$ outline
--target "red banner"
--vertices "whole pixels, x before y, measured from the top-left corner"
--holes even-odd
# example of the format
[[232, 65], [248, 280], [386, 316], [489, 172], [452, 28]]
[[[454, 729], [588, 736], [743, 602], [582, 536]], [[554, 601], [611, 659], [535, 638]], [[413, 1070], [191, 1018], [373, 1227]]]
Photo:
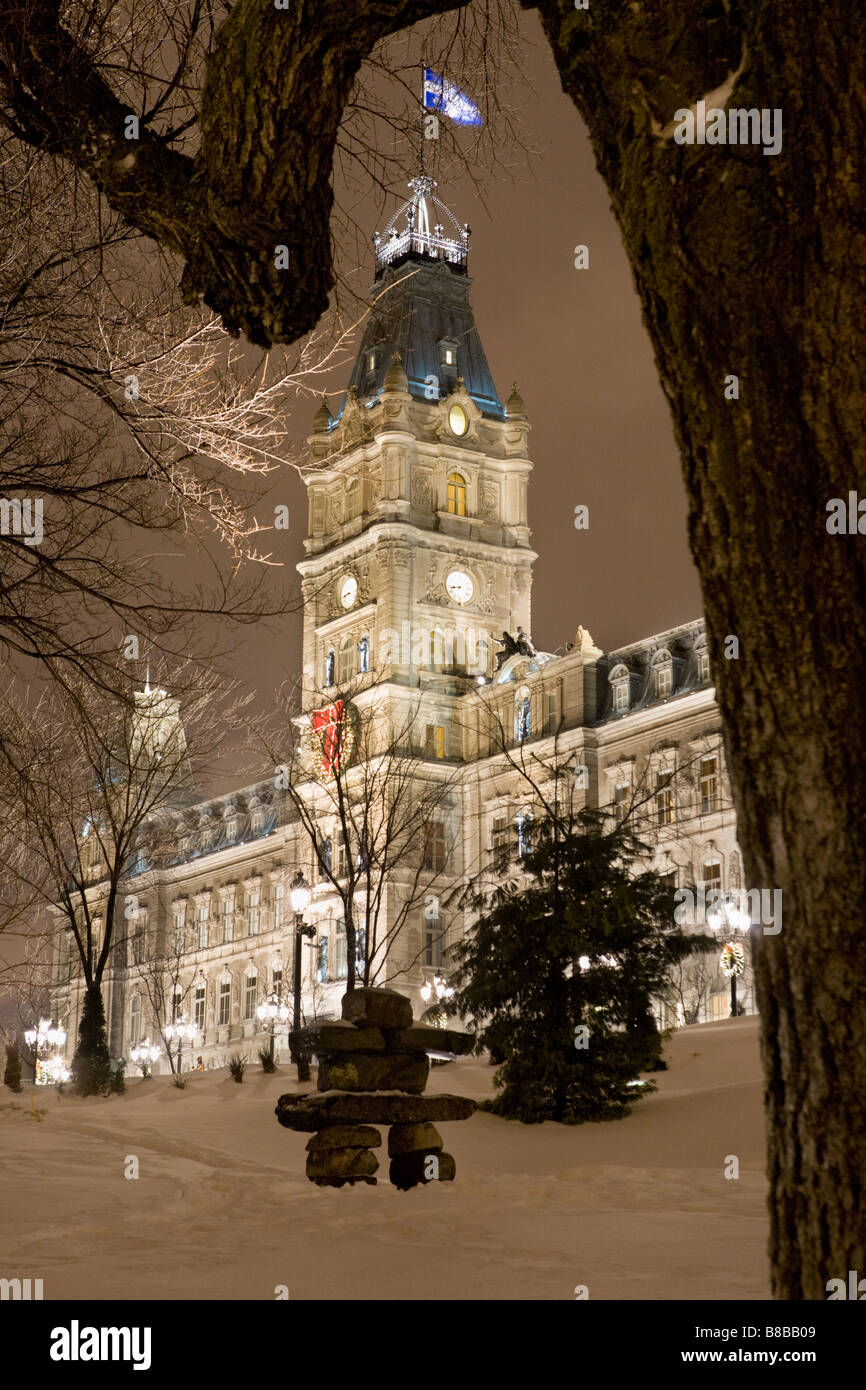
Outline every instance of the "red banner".
[[342, 758], [346, 753], [341, 747], [342, 739], [346, 729], [345, 706], [341, 699], [331, 706], [312, 712], [312, 726], [314, 734], [318, 740], [322, 756], [321, 773], [326, 776], [339, 772]]

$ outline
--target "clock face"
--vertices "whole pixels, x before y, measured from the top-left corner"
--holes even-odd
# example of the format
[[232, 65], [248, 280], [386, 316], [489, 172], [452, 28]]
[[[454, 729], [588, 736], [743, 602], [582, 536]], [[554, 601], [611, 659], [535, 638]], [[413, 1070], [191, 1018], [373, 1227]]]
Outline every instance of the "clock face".
[[348, 609], [352, 607], [355, 602], [357, 595], [357, 580], [352, 576], [348, 576], [343, 579], [340, 589], [340, 601], [343, 608]]
[[459, 437], [465, 435], [469, 426], [469, 421], [466, 413], [463, 407], [459, 404], [455, 404], [450, 407], [448, 418], [449, 426], [453, 434]]
[[474, 592], [474, 586], [470, 577], [464, 572], [456, 570], [449, 573], [446, 579], [446, 589], [449, 596], [457, 603], [464, 604], [470, 601]]

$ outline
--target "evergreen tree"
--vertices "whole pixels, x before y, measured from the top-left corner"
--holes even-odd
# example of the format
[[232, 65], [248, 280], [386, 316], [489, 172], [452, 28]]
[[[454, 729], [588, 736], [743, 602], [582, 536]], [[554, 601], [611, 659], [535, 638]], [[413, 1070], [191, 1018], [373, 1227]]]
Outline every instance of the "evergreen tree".
[[457, 963], [449, 1012], [476, 1019], [482, 1041], [504, 1059], [496, 1078], [499, 1093], [489, 1107], [496, 1113], [530, 1123], [547, 1119], [570, 1123], [621, 1117], [640, 1092], [628, 1083], [661, 1063], [662, 1040], [651, 1012], [651, 999], [661, 991], [669, 965], [706, 943], [704, 937], [688, 936], [674, 923], [675, 895], [657, 873], [639, 867], [648, 850], [625, 825], [607, 831], [598, 813], [583, 811], [563, 822], [554, 817], [535, 823], [533, 843], [520, 861], [522, 882], [512, 879], [489, 891], [470, 889], [465, 904], [481, 915], [454, 953]]
[[91, 985], [86, 990], [75, 1055], [71, 1067], [74, 1089], [78, 1095], [106, 1094], [110, 1088], [112, 1076], [107, 1040], [104, 1010], [101, 990], [98, 985]]
[[21, 1064], [17, 1041], [6, 1045], [6, 1061], [4, 1077], [4, 1084], [15, 1093], [21, 1093]]

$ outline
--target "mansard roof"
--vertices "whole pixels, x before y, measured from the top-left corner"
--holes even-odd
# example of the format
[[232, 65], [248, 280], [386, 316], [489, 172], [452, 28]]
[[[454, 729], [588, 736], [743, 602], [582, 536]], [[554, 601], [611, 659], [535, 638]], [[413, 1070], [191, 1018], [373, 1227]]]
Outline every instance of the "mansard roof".
[[[601, 658], [596, 665], [599, 675], [599, 715], [596, 724], [623, 718], [654, 705], [661, 705], [676, 697], [712, 687], [712, 678], [700, 679], [699, 657], [706, 649], [705, 621], [700, 619], [618, 648]], [[611, 681], [619, 681], [626, 675], [630, 678], [629, 705], [626, 710], [615, 711]], [[657, 671], [670, 665], [672, 677], [670, 694], [658, 696], [654, 678]], [[605, 682], [609, 688], [604, 692]]]

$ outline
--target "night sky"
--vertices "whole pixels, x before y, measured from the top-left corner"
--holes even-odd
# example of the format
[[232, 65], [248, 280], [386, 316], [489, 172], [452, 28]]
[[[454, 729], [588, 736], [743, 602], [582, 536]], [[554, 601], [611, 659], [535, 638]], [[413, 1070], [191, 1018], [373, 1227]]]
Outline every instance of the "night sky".
[[[470, 181], [440, 181], [437, 191], [459, 220], [472, 226], [469, 266], [476, 320], [501, 399], [505, 402], [516, 379], [531, 421], [530, 456], [534, 464], [529, 496], [532, 543], [539, 556], [534, 568], [532, 638], [541, 650], [561, 649], [581, 623], [605, 651], [702, 615], [699, 581], [687, 547], [685, 494], [668, 409], [661, 390], [620, 235], [579, 114], [563, 92], [536, 15], [524, 14], [526, 71], [536, 91], [525, 107], [525, 141], [543, 151], [514, 182], [503, 177], [486, 189], [486, 211]], [[280, 623], [276, 640], [262, 629], [241, 636], [239, 671], [247, 677], [252, 671], [262, 693], [299, 668], [301, 620], [298, 613]], [[292, 472], [275, 479], [270, 498], [290, 503], [293, 529], [276, 539], [272, 549], [292, 566], [301, 556], [306, 517], [305, 490]], [[409, 168], [378, 219], [371, 202], [369, 235], [380, 230], [406, 196]], [[373, 281], [373, 254], [369, 240], [365, 263], [349, 277], [362, 295]], [[315, 406], [298, 406], [298, 437], [310, 433]], [[589, 505], [589, 531], [574, 530], [574, 507]], [[335, 411], [350, 371], [348, 366], [335, 377], [331, 405]], [[574, 269], [574, 246], [589, 246], [589, 270]]]

